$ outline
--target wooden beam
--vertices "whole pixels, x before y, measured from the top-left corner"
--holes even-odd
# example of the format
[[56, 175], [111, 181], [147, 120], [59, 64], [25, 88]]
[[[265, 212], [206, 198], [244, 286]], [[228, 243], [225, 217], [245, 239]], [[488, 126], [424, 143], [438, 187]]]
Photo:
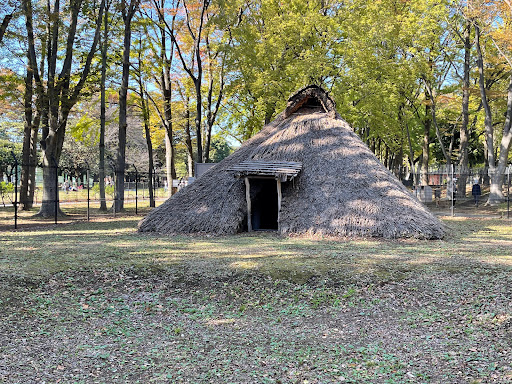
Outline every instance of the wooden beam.
[[276, 179], [277, 187], [278, 205], [277, 209], [278, 209], [277, 221], [278, 225], [278, 232], [280, 229], [280, 218], [281, 206], [282, 196], [281, 185], [281, 181], [280, 179]]
[[245, 179], [246, 193], [247, 213], [247, 218], [248, 232], [252, 232], [252, 217], [251, 206], [250, 189], [250, 185], [249, 178], [245, 176], [244, 181]]

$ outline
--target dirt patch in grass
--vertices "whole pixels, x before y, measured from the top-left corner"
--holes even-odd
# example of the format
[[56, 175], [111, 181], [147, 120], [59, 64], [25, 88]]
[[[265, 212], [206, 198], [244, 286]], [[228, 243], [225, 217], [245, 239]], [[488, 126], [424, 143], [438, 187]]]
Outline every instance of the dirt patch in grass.
[[444, 241], [386, 241], [283, 238], [268, 234], [250, 234], [220, 238], [196, 237], [159, 237], [136, 234], [136, 217], [113, 223], [78, 223], [53, 229], [2, 233], [0, 264], [0, 381], [11, 383], [63, 382], [68, 383], [182, 382], [279, 383], [512, 383], [512, 230], [509, 222], [500, 220], [445, 219], [450, 234]]

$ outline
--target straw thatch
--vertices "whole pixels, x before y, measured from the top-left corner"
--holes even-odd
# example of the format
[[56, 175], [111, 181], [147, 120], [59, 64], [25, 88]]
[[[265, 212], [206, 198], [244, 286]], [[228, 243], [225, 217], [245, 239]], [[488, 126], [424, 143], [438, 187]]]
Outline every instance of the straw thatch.
[[291, 182], [283, 183], [279, 230], [283, 234], [317, 234], [322, 235], [397, 238], [401, 237], [440, 238], [444, 235], [443, 225], [384, 167], [335, 110], [334, 103], [322, 89], [317, 87], [307, 87], [290, 98], [286, 110], [230, 156], [209, 170], [198, 180], [181, 190], [141, 221], [138, 229], [143, 232], [233, 234], [247, 229], [247, 209], [244, 180], [236, 178], [231, 168], [247, 160], [302, 162], [302, 172]]

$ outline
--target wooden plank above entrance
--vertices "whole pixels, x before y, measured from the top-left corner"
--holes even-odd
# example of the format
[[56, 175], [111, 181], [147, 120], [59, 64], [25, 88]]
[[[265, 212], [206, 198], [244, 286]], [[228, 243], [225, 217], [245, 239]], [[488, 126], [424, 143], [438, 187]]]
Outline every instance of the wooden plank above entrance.
[[273, 177], [282, 181], [290, 181], [298, 175], [302, 169], [302, 162], [276, 161], [247, 160], [229, 168], [230, 171], [234, 171], [236, 177]]

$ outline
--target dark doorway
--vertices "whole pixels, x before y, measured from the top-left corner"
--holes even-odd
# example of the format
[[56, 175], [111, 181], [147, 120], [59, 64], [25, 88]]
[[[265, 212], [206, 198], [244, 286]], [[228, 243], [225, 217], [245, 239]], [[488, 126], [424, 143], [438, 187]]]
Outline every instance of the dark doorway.
[[250, 179], [251, 189], [251, 200], [252, 212], [251, 221], [253, 230], [278, 230], [278, 202], [277, 183], [275, 179]]

